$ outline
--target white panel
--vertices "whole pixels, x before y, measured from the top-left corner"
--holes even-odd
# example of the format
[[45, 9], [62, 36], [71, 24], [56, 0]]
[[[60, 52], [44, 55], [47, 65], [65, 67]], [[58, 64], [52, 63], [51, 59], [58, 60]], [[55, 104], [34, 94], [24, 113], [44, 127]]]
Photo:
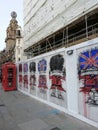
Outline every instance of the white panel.
[[77, 59], [76, 52], [75, 49], [72, 55], [68, 55], [66, 52], [66, 79], [67, 87], [68, 101], [68, 107], [69, 111], [74, 112], [72, 113], [77, 113], [78, 111], [78, 99], [77, 88], [78, 90], [77, 81], [78, 83], [77, 76]]

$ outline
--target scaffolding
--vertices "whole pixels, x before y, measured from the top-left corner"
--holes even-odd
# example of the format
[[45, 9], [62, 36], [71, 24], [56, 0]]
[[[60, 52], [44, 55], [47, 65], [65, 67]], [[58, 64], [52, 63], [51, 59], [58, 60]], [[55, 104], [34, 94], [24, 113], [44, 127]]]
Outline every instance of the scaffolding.
[[62, 29], [58, 30], [58, 31], [42, 40], [26, 49], [24, 51], [27, 55], [30, 54], [31, 54], [31, 57], [35, 56], [51, 51], [59, 48], [72, 46], [88, 40], [92, 39], [96, 37], [98, 37], [98, 9], [97, 9], [93, 11], [88, 14], [87, 14], [83, 16], [77, 20], [75, 21], [71, 24], [67, 26]]

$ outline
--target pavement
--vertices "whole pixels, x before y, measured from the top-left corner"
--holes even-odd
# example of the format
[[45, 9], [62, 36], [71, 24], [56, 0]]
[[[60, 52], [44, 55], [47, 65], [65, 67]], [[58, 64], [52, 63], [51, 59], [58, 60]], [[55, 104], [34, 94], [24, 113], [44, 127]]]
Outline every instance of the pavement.
[[0, 130], [98, 130], [98, 128], [96, 128], [88, 124], [77, 119], [62, 112], [45, 104], [34, 99], [18, 91], [9, 91], [7, 92], [3, 91], [1, 85], [0, 88]]

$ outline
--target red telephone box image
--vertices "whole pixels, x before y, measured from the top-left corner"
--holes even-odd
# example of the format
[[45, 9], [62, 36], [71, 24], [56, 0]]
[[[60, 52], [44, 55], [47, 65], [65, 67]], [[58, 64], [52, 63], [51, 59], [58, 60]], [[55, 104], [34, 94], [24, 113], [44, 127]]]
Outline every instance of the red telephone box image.
[[9, 62], [2, 65], [2, 85], [4, 90], [7, 91], [16, 90], [16, 65], [13, 63]]

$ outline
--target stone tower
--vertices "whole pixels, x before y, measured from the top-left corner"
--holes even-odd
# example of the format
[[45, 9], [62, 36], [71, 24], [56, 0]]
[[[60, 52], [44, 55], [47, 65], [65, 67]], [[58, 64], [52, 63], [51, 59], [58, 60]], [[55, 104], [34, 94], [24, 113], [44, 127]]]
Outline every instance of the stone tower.
[[16, 39], [16, 31], [18, 27], [18, 23], [16, 19], [17, 15], [15, 11], [14, 10], [11, 14], [12, 20], [11, 18], [10, 23], [8, 27], [7, 26], [6, 35], [6, 40], [5, 38], [6, 46], [6, 50], [8, 51], [15, 47]]

